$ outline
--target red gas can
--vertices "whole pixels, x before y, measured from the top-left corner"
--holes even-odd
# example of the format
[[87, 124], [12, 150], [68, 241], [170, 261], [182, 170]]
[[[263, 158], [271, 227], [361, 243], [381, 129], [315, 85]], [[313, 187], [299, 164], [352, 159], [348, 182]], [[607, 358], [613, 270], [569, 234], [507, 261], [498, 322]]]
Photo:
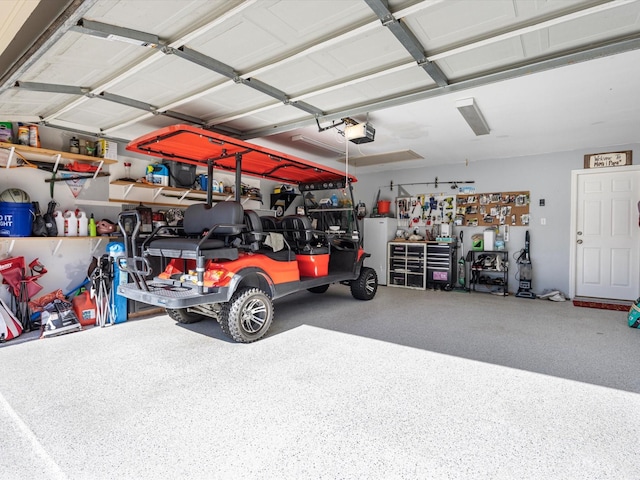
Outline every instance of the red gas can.
[[74, 297], [72, 301], [73, 309], [79, 321], [82, 326], [90, 326], [96, 324], [96, 301], [90, 297], [89, 291], [85, 291]]

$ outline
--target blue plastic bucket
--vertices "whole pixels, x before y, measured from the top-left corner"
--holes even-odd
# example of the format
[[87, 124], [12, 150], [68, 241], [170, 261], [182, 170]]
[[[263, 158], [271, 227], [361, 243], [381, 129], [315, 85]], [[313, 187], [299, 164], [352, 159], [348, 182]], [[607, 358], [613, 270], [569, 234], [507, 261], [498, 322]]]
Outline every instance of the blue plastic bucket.
[[32, 227], [32, 203], [27, 203], [0, 202], [0, 237], [27, 237], [31, 235]]

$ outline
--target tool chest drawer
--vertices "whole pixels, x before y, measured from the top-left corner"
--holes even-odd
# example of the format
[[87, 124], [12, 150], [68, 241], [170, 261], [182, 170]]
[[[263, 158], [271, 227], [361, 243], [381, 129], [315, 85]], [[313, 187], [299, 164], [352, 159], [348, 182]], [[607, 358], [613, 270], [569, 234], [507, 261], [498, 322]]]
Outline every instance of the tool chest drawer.
[[440, 288], [446, 290], [450, 290], [455, 287], [457, 280], [457, 242], [453, 241], [449, 242], [428, 242], [426, 251], [427, 259], [427, 279], [426, 277], [427, 287], [436, 288]]

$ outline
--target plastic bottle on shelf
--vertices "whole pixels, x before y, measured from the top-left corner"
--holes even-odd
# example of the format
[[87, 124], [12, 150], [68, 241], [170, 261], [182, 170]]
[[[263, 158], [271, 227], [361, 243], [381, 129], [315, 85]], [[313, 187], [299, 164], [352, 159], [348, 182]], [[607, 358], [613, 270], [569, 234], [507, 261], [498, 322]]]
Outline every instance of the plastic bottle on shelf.
[[83, 210], [76, 210], [77, 226], [78, 224], [77, 231], [77, 236], [88, 236], [88, 218]]
[[53, 216], [54, 214], [54, 219], [56, 224], [57, 232], [57, 236], [65, 236], [65, 220], [63, 212], [60, 210], [55, 210]]
[[97, 226], [95, 220], [93, 212], [90, 216], [88, 224], [88, 230], [89, 236], [93, 237], [97, 236]]
[[73, 210], [66, 210], [64, 214], [64, 221], [65, 219], [64, 228], [65, 236], [69, 237], [78, 236], [78, 225], [77, 218]]
[[79, 139], [74, 136], [70, 139], [70, 153], [79, 154], [80, 152], [80, 143]]

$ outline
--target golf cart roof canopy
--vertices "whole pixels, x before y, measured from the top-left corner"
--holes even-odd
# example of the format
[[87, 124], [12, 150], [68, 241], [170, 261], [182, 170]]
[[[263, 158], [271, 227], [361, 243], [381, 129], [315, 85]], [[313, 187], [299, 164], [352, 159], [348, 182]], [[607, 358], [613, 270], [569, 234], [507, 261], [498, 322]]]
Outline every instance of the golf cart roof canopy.
[[[236, 155], [241, 155], [241, 167], [242, 174], [284, 183], [304, 185], [308, 188], [313, 185], [336, 184], [344, 186], [346, 179], [344, 172], [237, 139], [200, 128], [187, 125], [175, 125], [160, 129], [131, 141], [127, 146], [127, 150], [175, 161], [205, 167], [212, 161], [214, 169], [232, 172], [236, 172]], [[356, 177], [348, 176], [350, 183], [356, 182]]]

